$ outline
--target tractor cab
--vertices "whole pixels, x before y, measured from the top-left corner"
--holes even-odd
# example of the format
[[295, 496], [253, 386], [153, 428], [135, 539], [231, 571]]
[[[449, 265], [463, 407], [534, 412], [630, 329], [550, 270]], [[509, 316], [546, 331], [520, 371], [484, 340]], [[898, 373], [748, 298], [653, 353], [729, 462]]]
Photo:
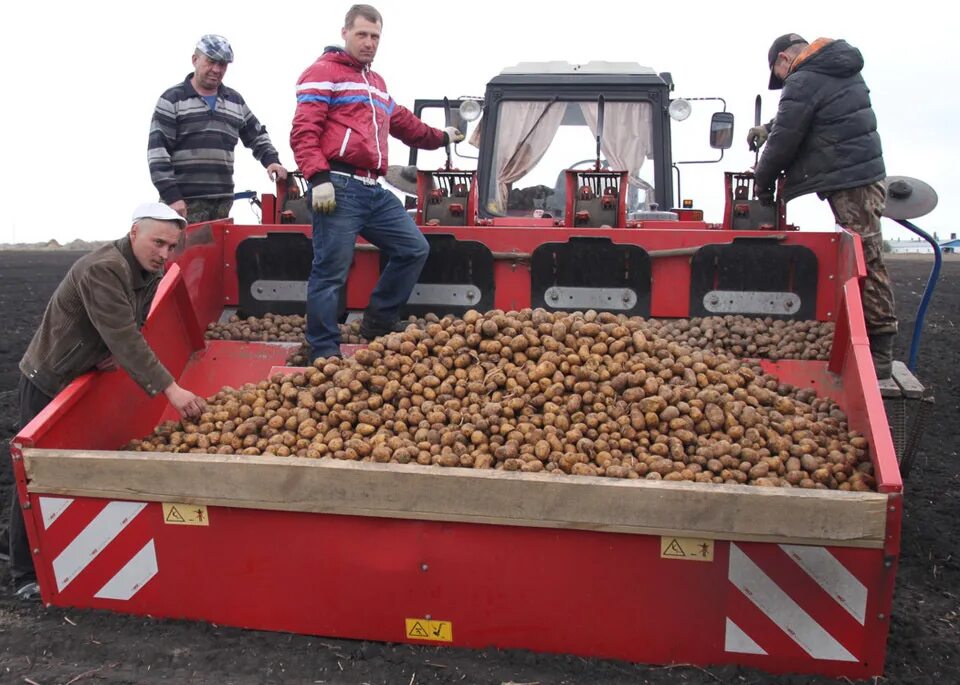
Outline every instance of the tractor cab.
[[[503, 70], [487, 87], [483, 125], [479, 130], [480, 156], [478, 172], [479, 209], [482, 217], [554, 218], [565, 222], [568, 218], [568, 170], [575, 177], [577, 194], [613, 198], [607, 209], [621, 204], [628, 216], [673, 206], [672, 197], [669, 118], [663, 116], [672, 84], [647, 67], [629, 63], [593, 62], [582, 66], [556, 62], [544, 64], [522, 64]], [[603, 125], [599, 159], [592, 155], [601, 129]]]
[[[464, 98], [457, 100], [417, 100], [414, 111], [432, 125], [454, 125], [467, 133], [466, 141], [455, 146], [446, 163], [421, 151], [411, 150], [409, 165], [423, 169], [439, 166], [439, 171], [421, 171], [417, 191], [421, 201], [418, 214], [422, 224], [461, 225], [470, 219], [466, 208], [475, 208], [478, 224], [498, 226], [638, 227], [637, 222], [692, 220], [697, 213], [675, 209], [670, 119], [682, 120], [691, 111], [687, 100], [671, 101], [672, 77], [635, 63], [595, 62], [580, 65], [563, 62], [523, 63], [505, 69], [488, 83], [484, 99]], [[711, 123], [711, 145], [722, 149], [732, 142], [733, 116], [724, 112]], [[464, 168], [476, 167], [465, 179]]]

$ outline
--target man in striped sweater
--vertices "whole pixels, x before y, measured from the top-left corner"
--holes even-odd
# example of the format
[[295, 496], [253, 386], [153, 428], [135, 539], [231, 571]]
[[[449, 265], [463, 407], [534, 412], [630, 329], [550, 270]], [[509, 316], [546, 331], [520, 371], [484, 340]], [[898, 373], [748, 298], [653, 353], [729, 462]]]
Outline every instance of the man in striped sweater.
[[234, 185], [233, 181], [234, 149], [239, 140], [253, 152], [254, 156], [266, 169], [271, 180], [287, 178], [287, 171], [281, 164], [264, 126], [259, 122], [238, 92], [223, 85], [222, 81], [228, 66], [233, 60], [232, 46], [222, 36], [207, 34], [198, 41], [192, 60], [195, 70], [181, 83], [165, 91], [157, 103], [151, 123], [148, 147], [148, 161], [151, 178], [163, 201], [192, 223], [228, 217], [233, 201]]

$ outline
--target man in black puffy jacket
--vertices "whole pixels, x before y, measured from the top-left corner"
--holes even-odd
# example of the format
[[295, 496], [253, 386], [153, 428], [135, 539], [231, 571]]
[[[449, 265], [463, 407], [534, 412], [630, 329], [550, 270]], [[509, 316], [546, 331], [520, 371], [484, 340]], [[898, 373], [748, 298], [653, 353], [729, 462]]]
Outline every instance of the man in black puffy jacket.
[[797, 34], [786, 34], [776, 39], [768, 52], [768, 62], [771, 70], [770, 89], [783, 90], [775, 119], [764, 127], [751, 129], [748, 139], [752, 145], [767, 143], [755, 171], [758, 198], [772, 201], [776, 180], [781, 171], [787, 172], [783, 192], [786, 201], [811, 192], [828, 201], [838, 224], [860, 235], [868, 273], [863, 288], [864, 315], [877, 377], [888, 378], [891, 371], [893, 342], [897, 329], [892, 288], [883, 260], [880, 222], [886, 197], [883, 181], [886, 176], [876, 118], [871, 106], [869, 91], [860, 73], [864, 64], [861, 52], [844, 41], [821, 38], [809, 44]]

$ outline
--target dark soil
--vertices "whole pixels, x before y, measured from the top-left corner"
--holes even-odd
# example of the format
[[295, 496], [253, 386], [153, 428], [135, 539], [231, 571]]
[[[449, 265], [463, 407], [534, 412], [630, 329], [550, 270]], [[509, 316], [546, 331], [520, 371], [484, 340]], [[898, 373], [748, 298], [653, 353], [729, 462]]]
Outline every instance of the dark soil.
[[[704, 669], [688, 666], [658, 667], [513, 651], [472, 651], [350, 641], [224, 628], [207, 624], [147, 619], [92, 611], [53, 609], [14, 600], [5, 582], [0, 593], [0, 683], [70, 684], [115, 683], [324, 683], [409, 685], [415, 683], [593, 683], [825, 683], [834, 681], [803, 676], [777, 677], [734, 667]], [[902, 548], [884, 681], [894, 683], [960, 683], [960, 538], [955, 528], [960, 509], [959, 433], [955, 430], [960, 402], [956, 376], [958, 322], [960, 318], [960, 261], [946, 262], [938, 292], [927, 317], [917, 377], [936, 388], [937, 403], [915, 465], [906, 485]], [[5, 520], [10, 478], [6, 441], [15, 433], [17, 365], [50, 296], [78, 252], [44, 252], [0, 252], [0, 496]], [[902, 330], [897, 356], [905, 360], [916, 309], [930, 268], [928, 259], [893, 259], [887, 264], [895, 283]], [[0, 564], [0, 580], [6, 581], [6, 568]]]

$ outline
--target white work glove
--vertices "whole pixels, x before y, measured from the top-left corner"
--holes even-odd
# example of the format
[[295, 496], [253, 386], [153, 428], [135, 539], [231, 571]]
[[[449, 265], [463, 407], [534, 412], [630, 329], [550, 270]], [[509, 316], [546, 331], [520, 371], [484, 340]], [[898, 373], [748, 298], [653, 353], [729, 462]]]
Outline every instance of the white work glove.
[[446, 136], [445, 144], [449, 145], [463, 141], [465, 137], [463, 133], [453, 126], [444, 128], [444, 132]]
[[762, 126], [755, 126], [749, 129], [747, 140], [750, 151], [754, 151], [759, 149], [764, 144], [768, 137], [769, 133], [766, 127], [761, 125]]
[[311, 202], [313, 210], [318, 213], [325, 214], [333, 214], [336, 208], [335, 189], [331, 182], [326, 182], [313, 187], [311, 191]]

